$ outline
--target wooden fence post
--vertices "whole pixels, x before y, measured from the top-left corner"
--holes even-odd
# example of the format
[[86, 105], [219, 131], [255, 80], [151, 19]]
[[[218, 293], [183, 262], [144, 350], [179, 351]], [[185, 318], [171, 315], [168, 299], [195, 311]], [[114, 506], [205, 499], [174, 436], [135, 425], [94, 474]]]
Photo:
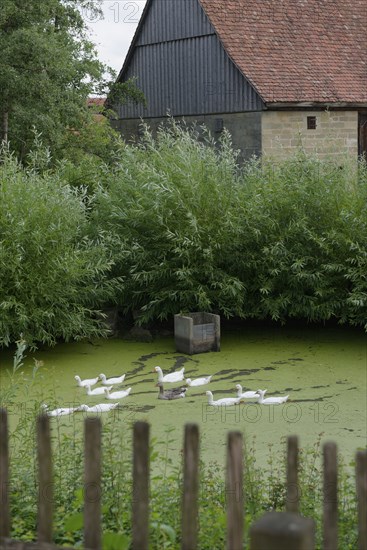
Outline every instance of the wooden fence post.
[[243, 548], [244, 518], [243, 472], [243, 441], [241, 432], [228, 432], [227, 451], [226, 486], [227, 522], [227, 550], [239, 550]]
[[287, 484], [286, 507], [286, 511], [297, 513], [299, 512], [299, 503], [300, 493], [298, 483], [298, 436], [289, 436], [287, 440]]
[[335, 550], [338, 546], [338, 528], [337, 524], [338, 520], [337, 507], [337, 445], [333, 442], [326, 442], [323, 447], [323, 470], [324, 479], [323, 488], [323, 550]]
[[5, 409], [1, 408], [0, 411], [0, 499], [1, 497], [0, 505], [1, 509], [0, 520], [0, 537], [9, 537], [11, 528], [9, 508], [9, 470], [8, 425], [7, 413]]
[[134, 424], [133, 435], [133, 490], [132, 513], [132, 546], [133, 550], [148, 550], [149, 540], [149, 424], [145, 422], [139, 421]]
[[270, 512], [265, 514], [254, 523], [250, 529], [250, 550], [314, 550], [315, 546], [315, 524], [312, 519], [306, 518], [294, 513], [284, 512]]
[[198, 538], [198, 498], [199, 476], [199, 432], [198, 425], [194, 424], [186, 424], [185, 428], [184, 443], [184, 461], [183, 484], [182, 509], [182, 537], [181, 546], [182, 550], [196, 550]]
[[97, 417], [90, 417], [85, 419], [84, 426], [84, 529], [84, 546], [91, 550], [101, 550], [101, 540], [102, 536], [101, 529], [101, 430], [101, 420]]
[[356, 456], [356, 487], [358, 507], [358, 550], [367, 550], [367, 449], [362, 451], [357, 451]]
[[52, 466], [51, 447], [50, 418], [45, 414], [40, 414], [37, 419], [37, 446], [38, 468], [38, 508], [37, 531], [37, 542], [52, 542], [53, 505], [53, 489]]

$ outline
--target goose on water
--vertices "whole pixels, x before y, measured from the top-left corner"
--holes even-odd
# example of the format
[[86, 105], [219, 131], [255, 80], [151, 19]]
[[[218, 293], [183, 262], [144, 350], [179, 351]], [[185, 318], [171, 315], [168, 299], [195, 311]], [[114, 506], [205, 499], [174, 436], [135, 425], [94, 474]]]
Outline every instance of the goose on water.
[[[104, 395], [106, 387], [99, 387], [92, 390], [90, 385], [87, 385], [85, 386], [87, 395], [92, 396], [100, 395]], [[111, 390], [113, 386], [112, 385], [107, 388], [110, 390]]]
[[164, 390], [163, 385], [163, 383], [159, 382], [155, 385], [159, 387], [159, 390], [158, 399], [169, 400], [177, 399], [186, 397], [185, 396], [185, 392], [187, 391], [187, 387], [180, 387], [167, 390]]
[[44, 404], [42, 404], [42, 408], [44, 413], [48, 416], [54, 417], [59, 416], [69, 415], [79, 410], [79, 408], [78, 407], [74, 407], [70, 408], [64, 407], [58, 408], [50, 411], [48, 405]]
[[212, 375], [211, 376], [194, 379], [186, 378], [186, 382], [188, 386], [193, 387], [209, 384], [208, 383], [211, 381]]
[[99, 376], [98, 376], [95, 378], [91, 379], [87, 379], [81, 380], [81, 379], [78, 375], [74, 375], [76, 376], [74, 377], [79, 387], [86, 387], [87, 385], [92, 386], [96, 384], [99, 380]]
[[257, 390], [257, 392], [260, 396], [257, 403], [266, 405], [279, 404], [285, 403], [288, 399], [289, 395], [281, 397], [272, 397], [264, 398], [264, 394], [265, 394], [267, 390]]
[[111, 411], [119, 406], [119, 403], [102, 403], [89, 407], [90, 406], [84, 404], [79, 406], [77, 410], [90, 413], [99, 413]]
[[243, 392], [243, 389], [241, 385], [240, 384], [236, 384], [237, 393], [237, 397], [239, 397], [243, 399], [252, 399], [252, 398], [256, 399], [260, 397], [260, 395], [255, 391], [247, 391]]
[[185, 368], [184, 367], [180, 370], [175, 372], [164, 375], [162, 370], [161, 367], [157, 366], [153, 369], [158, 375], [158, 382], [165, 383], [163, 382], [171, 383], [178, 382], [184, 379], [184, 372]]
[[105, 374], [101, 373], [99, 376], [99, 377], [101, 381], [102, 385], [106, 385], [106, 386], [118, 384], [122, 383], [124, 381], [126, 374], [124, 374], [120, 376], [112, 377], [107, 379]]
[[208, 396], [208, 404], [214, 406], [225, 406], [236, 405], [240, 403], [241, 402], [241, 398], [237, 397], [238, 398], [224, 398], [217, 400], [213, 401], [213, 395], [211, 391], [206, 391], [206, 395]]
[[109, 388], [104, 388], [104, 391], [107, 399], [121, 399], [128, 396], [130, 393], [132, 388], [130, 387], [125, 390], [118, 391], [110, 393], [110, 392]]

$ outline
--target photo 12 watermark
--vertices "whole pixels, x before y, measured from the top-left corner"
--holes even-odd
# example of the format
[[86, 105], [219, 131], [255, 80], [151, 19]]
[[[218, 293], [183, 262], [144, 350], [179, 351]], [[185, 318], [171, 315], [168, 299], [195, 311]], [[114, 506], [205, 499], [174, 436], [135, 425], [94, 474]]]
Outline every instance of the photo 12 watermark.
[[333, 424], [339, 422], [338, 416], [339, 408], [338, 404], [334, 402], [328, 401], [326, 402], [315, 402], [309, 405], [302, 405], [296, 402], [289, 402], [281, 404], [274, 404], [263, 406], [256, 403], [251, 403], [232, 405], [213, 406], [207, 403], [202, 403], [202, 411], [201, 420], [205, 423], [213, 421], [223, 423], [244, 423], [255, 424], [261, 421], [267, 421], [269, 424], [281, 420], [294, 424], [306, 418], [317, 424]]
[[94, 1], [90, 2], [85, 6], [81, 8], [82, 15], [85, 21], [90, 24], [94, 24], [104, 20], [108, 23], [114, 23], [118, 24], [122, 23], [127, 24], [132, 24], [136, 25], [139, 21], [146, 2], [145, 0], [103, 0], [102, 2]]

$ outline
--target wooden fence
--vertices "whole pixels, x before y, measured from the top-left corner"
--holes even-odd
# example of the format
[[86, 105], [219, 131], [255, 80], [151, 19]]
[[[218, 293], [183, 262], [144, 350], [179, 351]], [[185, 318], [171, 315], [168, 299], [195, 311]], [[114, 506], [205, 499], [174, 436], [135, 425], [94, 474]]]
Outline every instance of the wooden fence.
[[[37, 543], [25, 543], [10, 539], [11, 523], [9, 508], [9, 460], [7, 412], [1, 408], [0, 413], [0, 487], [1, 491], [0, 528], [0, 550], [53, 550], [60, 548], [52, 544], [52, 468], [50, 418], [41, 414], [37, 420], [37, 443], [39, 490], [37, 528]], [[315, 548], [315, 526], [313, 520], [299, 516], [298, 467], [298, 437], [292, 436], [287, 439], [286, 512], [268, 512], [254, 523], [250, 530], [250, 550], [311, 550]], [[99, 418], [86, 418], [85, 423], [84, 474], [84, 548], [90, 550], [100, 550], [102, 537], [101, 526], [101, 422]], [[149, 516], [149, 425], [144, 422], [135, 422], [133, 430], [133, 488], [132, 511], [132, 550], [148, 550]], [[229, 432], [227, 443], [226, 484], [227, 523], [226, 550], [242, 550], [244, 542], [244, 530], [243, 457], [243, 441], [241, 432]], [[184, 460], [182, 508], [182, 527], [181, 550], [194, 550], [198, 547], [199, 440], [199, 430], [196, 424], [186, 424], [184, 434]], [[337, 449], [334, 443], [330, 442], [323, 445], [324, 472], [323, 535], [323, 550], [338, 550], [337, 499]], [[358, 506], [358, 550], [367, 550], [367, 451], [357, 451], [356, 456], [356, 486]]]

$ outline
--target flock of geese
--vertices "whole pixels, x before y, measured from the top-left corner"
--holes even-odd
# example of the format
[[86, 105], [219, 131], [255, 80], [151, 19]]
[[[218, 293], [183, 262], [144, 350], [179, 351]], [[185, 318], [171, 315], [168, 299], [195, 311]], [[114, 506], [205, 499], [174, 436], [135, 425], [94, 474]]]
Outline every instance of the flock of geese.
[[[158, 399], [169, 400], [184, 398], [188, 387], [197, 387], [209, 384], [213, 376], [202, 377], [194, 379], [184, 378], [184, 367], [177, 371], [170, 373], [164, 375], [162, 370], [159, 366], [155, 366], [154, 371], [158, 376], [158, 380], [156, 386], [159, 388]], [[103, 373], [94, 378], [82, 380], [77, 374], [75, 378], [77, 386], [86, 390], [86, 395], [91, 396], [95, 396], [104, 395], [107, 400], [120, 400], [128, 396], [131, 391], [131, 387], [117, 391], [112, 391], [114, 385], [118, 385], [123, 383], [126, 375], [116, 376], [108, 378]], [[212, 391], [205, 391], [208, 398], [208, 405], [216, 407], [237, 405], [247, 400], [251, 400], [261, 405], [275, 405], [285, 403], [288, 399], [289, 395], [281, 397], [263, 397], [268, 390], [244, 391], [240, 384], [236, 384], [235, 388], [237, 392], [235, 397], [227, 397], [214, 400]], [[119, 406], [119, 402], [113, 403], [102, 403], [92, 406], [82, 404], [76, 407], [67, 407], [50, 410], [46, 404], [41, 405], [43, 412], [49, 416], [62, 416], [72, 414], [76, 412], [101, 413], [111, 411]], [[180, 382], [183, 381], [187, 385], [174, 388], [165, 391], [163, 384]], [[91, 389], [99, 382], [101, 382], [101, 386]]]

